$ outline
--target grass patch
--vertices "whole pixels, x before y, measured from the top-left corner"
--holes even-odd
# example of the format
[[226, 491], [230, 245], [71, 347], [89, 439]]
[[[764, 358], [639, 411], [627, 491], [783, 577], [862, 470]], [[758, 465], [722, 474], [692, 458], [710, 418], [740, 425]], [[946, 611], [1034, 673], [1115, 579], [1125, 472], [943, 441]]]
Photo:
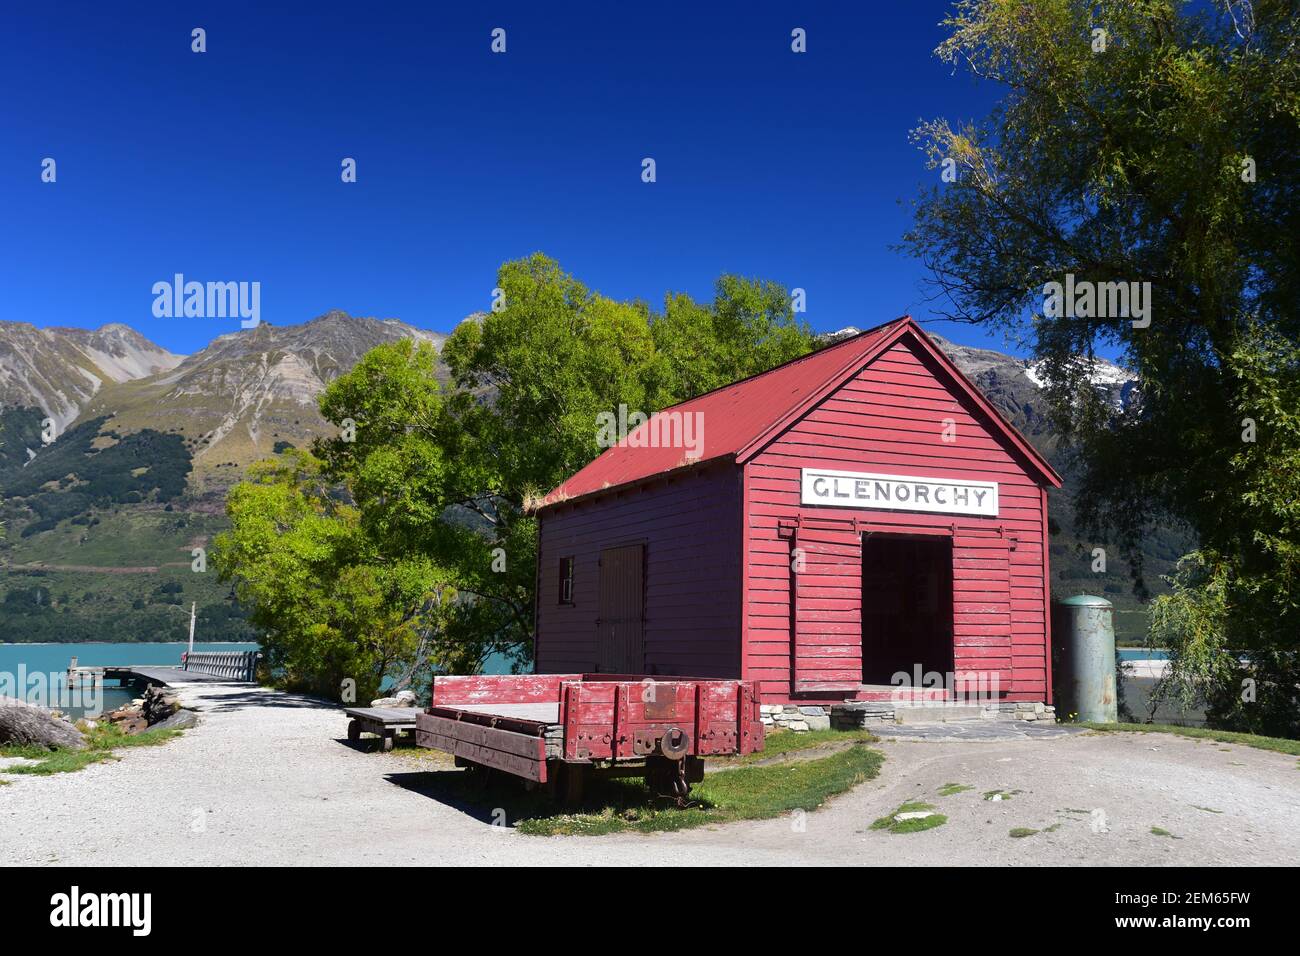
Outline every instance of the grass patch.
[[974, 786], [955, 783], [945, 783], [938, 791], [938, 796], [949, 796], [974, 789]]
[[879, 818], [870, 825], [872, 830], [886, 830], [892, 833], [912, 833], [931, 829], [945, 824], [948, 818], [942, 814], [932, 812], [927, 816], [900, 820], [896, 818], [901, 814], [929, 812], [936, 809], [933, 805], [918, 801], [910, 801], [902, 804], [889, 815]]
[[1217, 809], [1198, 805], [1191, 805], [1196, 809], [1215, 814], [1221, 814], [1225, 811]]
[[1110, 724], [1082, 722], [1078, 725], [1095, 731], [1110, 732], [1166, 733], [1181, 736], [1241, 745], [1300, 757], [1300, 741], [1245, 733], [1165, 724], [1132, 724], [1128, 723]]
[[739, 756], [719, 758], [715, 765], [730, 767], [744, 766], [791, 754], [836, 744], [871, 743], [878, 741], [876, 736], [865, 730], [846, 731], [830, 729], [801, 732], [782, 730], [771, 732], [765, 736], [764, 750]]
[[1171, 832], [1160, 827], [1150, 827], [1150, 834], [1161, 837], [1175, 838]]
[[1020, 794], [1024, 791], [1018, 790], [992, 790], [984, 792], [983, 799], [987, 801], [997, 802], [1009, 800], [1014, 796]]
[[1057, 831], [1062, 825], [1059, 821], [1040, 830], [1031, 828], [1023, 827], [1012, 828], [1009, 832], [1009, 836], [1013, 838], [1025, 838], [1042, 833], [1051, 833]]
[[164, 729], [148, 730], [136, 735], [127, 735], [112, 724], [104, 723], [85, 734], [87, 745], [83, 750], [49, 749], [37, 746], [0, 746], [0, 756], [25, 758], [40, 761], [36, 764], [11, 767], [1, 772], [8, 774], [45, 775], [78, 771], [91, 764], [116, 758], [114, 751], [127, 748], [159, 745], [181, 734], [180, 730]]
[[[795, 810], [813, 811], [828, 799], [878, 775], [884, 755], [858, 744], [821, 758], [758, 766], [732, 766], [707, 774], [703, 782], [693, 786], [691, 795], [695, 805], [685, 809], [655, 805], [647, 788], [638, 780], [591, 780], [588, 803], [580, 812], [555, 814], [555, 805], [545, 794], [502, 794], [508, 783], [473, 797], [474, 804], [502, 807], [521, 833], [533, 835], [595, 835], [625, 831], [647, 832], [666, 831], [751, 819], [773, 818]], [[494, 796], [503, 797], [505, 802], [493, 803]], [[454, 775], [463, 780], [463, 772]]]

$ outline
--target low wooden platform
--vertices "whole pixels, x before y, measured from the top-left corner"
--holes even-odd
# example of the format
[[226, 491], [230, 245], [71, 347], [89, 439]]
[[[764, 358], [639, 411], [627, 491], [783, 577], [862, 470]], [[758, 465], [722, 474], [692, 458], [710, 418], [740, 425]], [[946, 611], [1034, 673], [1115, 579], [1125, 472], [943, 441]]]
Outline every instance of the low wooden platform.
[[387, 752], [392, 750], [396, 739], [400, 735], [413, 735], [416, 727], [416, 717], [419, 712], [416, 708], [344, 708], [344, 713], [351, 718], [348, 727], [348, 740], [358, 741], [362, 733], [370, 733], [379, 737], [382, 749]]
[[114, 679], [123, 685], [160, 685], [167, 686], [196, 683], [255, 684], [257, 668], [262, 655], [258, 652], [236, 652], [199, 652], [182, 654], [182, 666], [144, 664], [79, 666], [78, 657], [72, 656], [66, 674], [66, 680], [69, 686], [87, 682], [92, 685]]
[[175, 667], [160, 665], [131, 665], [127, 666], [71, 666], [67, 672], [69, 680], [95, 682], [116, 681], [124, 685], [139, 684], [170, 686], [187, 683], [244, 683], [239, 681]]
[[115, 676], [124, 681], [143, 681], [150, 684], [172, 685], [184, 683], [234, 683], [233, 678], [219, 677], [195, 671], [187, 670], [178, 667], [133, 665], [129, 667], [115, 668], [105, 668], [105, 676], [110, 678]]

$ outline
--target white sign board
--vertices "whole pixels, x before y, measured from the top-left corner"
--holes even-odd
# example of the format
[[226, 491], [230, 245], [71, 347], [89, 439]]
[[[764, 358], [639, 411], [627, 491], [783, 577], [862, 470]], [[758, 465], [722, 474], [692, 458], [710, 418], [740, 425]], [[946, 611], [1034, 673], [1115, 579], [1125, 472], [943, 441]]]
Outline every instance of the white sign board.
[[801, 502], [806, 505], [971, 515], [994, 517], [998, 515], [998, 483], [957, 479], [878, 474], [811, 468], [803, 468], [801, 472]]

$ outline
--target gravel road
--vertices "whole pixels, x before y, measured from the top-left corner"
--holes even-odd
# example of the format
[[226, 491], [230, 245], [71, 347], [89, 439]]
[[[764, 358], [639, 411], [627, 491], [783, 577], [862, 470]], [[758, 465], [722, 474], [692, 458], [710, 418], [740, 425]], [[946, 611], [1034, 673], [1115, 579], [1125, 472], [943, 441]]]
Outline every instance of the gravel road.
[[[1300, 770], [1296, 758], [1244, 747], [1152, 734], [1085, 734], [1047, 740], [968, 741], [884, 740], [878, 746], [888, 755], [881, 776], [798, 821], [788, 818], [653, 835], [553, 838], [526, 837], [431, 797], [420, 757], [355, 750], [344, 739], [346, 720], [336, 709], [312, 700], [244, 686], [204, 684], [180, 687], [183, 700], [203, 713], [202, 725], [164, 746], [123, 751], [121, 760], [51, 777], [2, 775], [11, 785], [0, 787], [0, 860], [6, 864], [147, 865], [161, 862], [196, 865], [808, 864], [891, 865], [1255, 865], [1300, 863]], [[893, 834], [868, 829], [872, 821], [911, 799], [927, 799], [949, 817], [947, 825], [919, 833]], [[949, 782], [973, 788], [944, 798], [935, 792]], [[993, 802], [983, 795], [996, 789], [1010, 793], [1010, 799]], [[1022, 839], [1008, 836], [1014, 827], [1041, 831]]]

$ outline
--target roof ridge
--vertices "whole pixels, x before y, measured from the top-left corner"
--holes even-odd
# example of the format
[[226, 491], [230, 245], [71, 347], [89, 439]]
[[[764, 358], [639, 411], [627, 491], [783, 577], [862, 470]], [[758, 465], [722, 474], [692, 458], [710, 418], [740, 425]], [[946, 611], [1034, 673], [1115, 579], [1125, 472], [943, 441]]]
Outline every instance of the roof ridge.
[[914, 321], [910, 314], [905, 314], [892, 320], [864, 330], [826, 346], [793, 358], [767, 369], [698, 394], [666, 407], [652, 414], [659, 414], [688, 404], [713, 394], [727, 390], [802, 362], [825, 354], [862, 338], [879, 332], [889, 326], [908, 320]]
[[[826, 381], [838, 380], [916, 324], [907, 314], [770, 368], [657, 411], [624, 433], [621, 423], [618, 440], [544, 496], [538, 507], [629, 484], [653, 473], [666, 473], [688, 465], [730, 456], [733, 461], [756, 441], [773, 422], [780, 422]], [[676, 430], [664, 437], [651, 424], [662, 416], [681, 418]], [[710, 417], [707, 442], [702, 420], [696, 426], [694, 416]]]

